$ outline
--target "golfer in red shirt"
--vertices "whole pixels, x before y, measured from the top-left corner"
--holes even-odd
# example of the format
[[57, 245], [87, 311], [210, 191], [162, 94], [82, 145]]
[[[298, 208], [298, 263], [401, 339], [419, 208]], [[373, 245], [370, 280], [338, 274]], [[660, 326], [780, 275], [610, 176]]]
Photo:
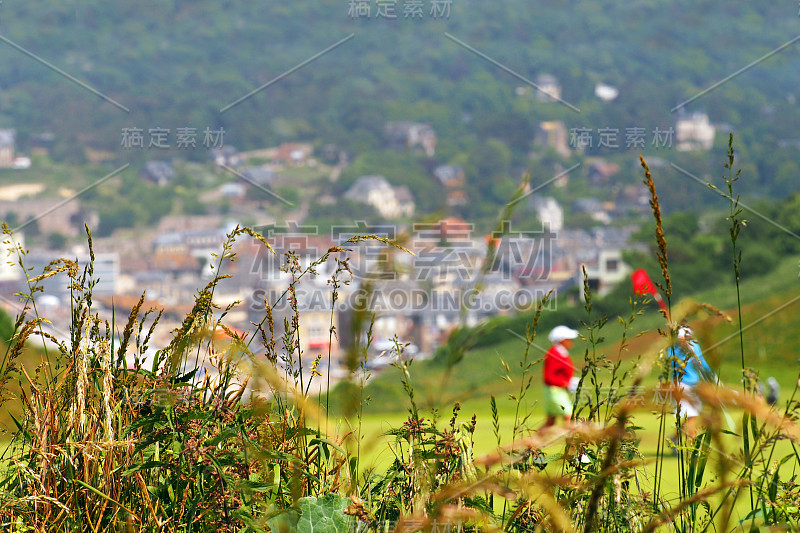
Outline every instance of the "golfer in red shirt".
[[552, 345], [546, 354], [544, 359], [545, 409], [547, 417], [543, 428], [553, 426], [559, 417], [568, 418], [572, 415], [572, 397], [569, 391], [574, 371], [574, 366], [567, 351], [572, 348], [574, 339], [578, 336], [578, 331], [565, 326], [561, 325], [554, 328], [550, 333], [548, 337]]

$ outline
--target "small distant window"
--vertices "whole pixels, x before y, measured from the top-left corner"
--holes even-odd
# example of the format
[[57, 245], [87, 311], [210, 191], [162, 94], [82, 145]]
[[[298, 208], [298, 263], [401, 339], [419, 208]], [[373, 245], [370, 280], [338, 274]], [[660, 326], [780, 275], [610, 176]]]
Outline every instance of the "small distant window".
[[606, 271], [609, 272], [617, 272], [619, 268], [619, 260], [613, 259], [611, 259], [606, 261]]

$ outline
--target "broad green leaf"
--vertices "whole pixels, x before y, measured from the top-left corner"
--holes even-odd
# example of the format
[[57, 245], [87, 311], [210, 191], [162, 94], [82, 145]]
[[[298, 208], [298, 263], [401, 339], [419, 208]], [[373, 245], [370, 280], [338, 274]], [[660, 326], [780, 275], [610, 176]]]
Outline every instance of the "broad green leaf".
[[344, 510], [351, 504], [350, 500], [333, 494], [329, 494], [319, 497], [307, 497], [299, 500], [301, 515], [297, 525], [297, 532], [302, 533], [348, 533], [353, 530], [353, 517], [344, 514]]

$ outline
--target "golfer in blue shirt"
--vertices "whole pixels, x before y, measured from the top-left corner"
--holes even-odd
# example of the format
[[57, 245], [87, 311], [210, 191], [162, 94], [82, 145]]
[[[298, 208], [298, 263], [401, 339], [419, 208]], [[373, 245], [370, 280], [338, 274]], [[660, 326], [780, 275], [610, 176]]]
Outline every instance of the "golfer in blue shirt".
[[702, 381], [714, 382], [715, 378], [714, 373], [703, 356], [702, 351], [697, 341], [693, 339], [693, 332], [688, 326], [681, 326], [678, 331], [676, 344], [669, 349], [668, 355], [673, 358], [672, 366], [676, 382], [682, 393], [677, 409], [677, 413], [680, 418], [686, 417], [685, 433], [691, 438], [695, 438], [697, 427], [697, 418], [702, 408], [702, 404], [695, 391], [697, 384]]

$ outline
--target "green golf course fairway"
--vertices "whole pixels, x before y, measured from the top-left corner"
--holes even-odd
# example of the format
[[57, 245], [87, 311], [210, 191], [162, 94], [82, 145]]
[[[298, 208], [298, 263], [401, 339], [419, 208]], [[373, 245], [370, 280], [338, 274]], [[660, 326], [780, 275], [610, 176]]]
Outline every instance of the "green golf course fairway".
[[[394, 436], [386, 434], [389, 430], [400, 427], [408, 417], [408, 413], [374, 413], [364, 415], [361, 424], [362, 443], [360, 467], [362, 471], [371, 469], [376, 473], [382, 473], [390, 466], [395, 457], [393, 450], [399, 448]], [[639, 449], [642, 455], [642, 465], [639, 470], [639, 489], [631, 483], [631, 491], [653, 492], [656, 468], [659, 415], [653, 412], [639, 411], [634, 413], [632, 423], [637, 426], [636, 435], [640, 440]], [[497, 448], [497, 440], [494, 433], [489, 402], [485, 400], [469, 400], [463, 403], [458, 422], [469, 422], [474, 412], [477, 416], [477, 424], [474, 436], [474, 458], [494, 452]], [[661, 495], [670, 506], [680, 501], [679, 460], [668, 452], [663, 460], [663, 475], [661, 481]], [[502, 401], [498, 399], [498, 410], [500, 425], [501, 445], [510, 444], [514, 418], [514, 407], [509, 400]], [[733, 435], [724, 435], [726, 450], [735, 465], [728, 472], [729, 479], [734, 478], [744, 466], [741, 449], [741, 439]], [[557, 477], [561, 473], [562, 461], [558, 456], [564, 452], [564, 440], [560, 439], [553, 445], [542, 450], [547, 456], [556, 456], [543, 472]], [[731, 525], [742, 520], [750, 509], [749, 491], [741, 489], [731, 520]], [[773, 469], [783, 457], [795, 454], [790, 440], [782, 440], [777, 443], [770, 462]], [[702, 486], [709, 486], [715, 483], [718, 472], [718, 455], [713, 452], [706, 468]], [[788, 480], [797, 473], [800, 461], [796, 458], [781, 465], [781, 479]], [[532, 413], [527, 425], [532, 428], [539, 428], [544, 421], [544, 416], [537, 405], [532, 405]], [[728, 411], [736, 426], [735, 433], [741, 434], [742, 410], [732, 409]], [[446, 427], [452, 414], [450, 410], [439, 411], [437, 427], [441, 429]], [[666, 418], [668, 437], [674, 433], [674, 419], [669, 409]], [[764, 476], [764, 472], [756, 466], [752, 478], [757, 484]], [[718, 495], [709, 499], [713, 509], [720, 502]], [[420, 411], [420, 416], [429, 421], [431, 414]], [[345, 427], [345, 421], [340, 421], [340, 431]], [[685, 462], [689, 463], [687, 450]]]

